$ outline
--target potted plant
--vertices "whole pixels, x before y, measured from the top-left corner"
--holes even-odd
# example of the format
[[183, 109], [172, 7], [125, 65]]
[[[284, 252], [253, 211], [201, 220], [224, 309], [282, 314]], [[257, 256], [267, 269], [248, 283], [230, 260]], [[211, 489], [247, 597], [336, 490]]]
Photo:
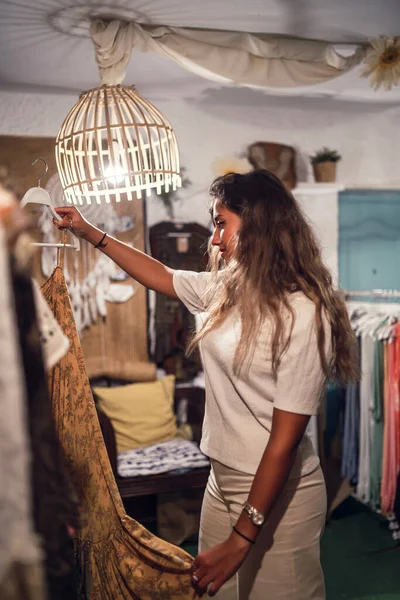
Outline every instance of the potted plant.
[[316, 182], [334, 182], [336, 178], [336, 163], [341, 160], [341, 156], [338, 152], [327, 147], [324, 147], [316, 151], [314, 155], [310, 156], [310, 159], [313, 166], [314, 176]]

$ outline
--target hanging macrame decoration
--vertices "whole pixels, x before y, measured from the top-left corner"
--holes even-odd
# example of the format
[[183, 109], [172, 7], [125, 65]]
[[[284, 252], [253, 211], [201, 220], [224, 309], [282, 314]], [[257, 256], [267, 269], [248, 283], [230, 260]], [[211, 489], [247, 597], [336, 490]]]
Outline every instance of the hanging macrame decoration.
[[[70, 295], [78, 331], [81, 332], [97, 322], [99, 318], [105, 318], [107, 314], [107, 302], [118, 303], [123, 303], [129, 300], [135, 292], [135, 286], [121, 283], [127, 276], [104, 254], [96, 252], [89, 244], [82, 240], [80, 253], [67, 253], [65, 257], [64, 272]], [[130, 216], [119, 216], [114, 206], [109, 203], [103, 203], [99, 205], [82, 205], [80, 209], [85, 218], [95, 225], [113, 236], [133, 230], [135, 220]], [[43, 210], [38, 222], [43, 242], [52, 243], [57, 242], [58, 233], [47, 210]], [[61, 206], [66, 204], [59, 176], [55, 173], [48, 182], [46, 188], [55, 206]], [[44, 247], [41, 254], [41, 267], [43, 275], [48, 279], [57, 263], [57, 252], [55, 248], [48, 248]]]

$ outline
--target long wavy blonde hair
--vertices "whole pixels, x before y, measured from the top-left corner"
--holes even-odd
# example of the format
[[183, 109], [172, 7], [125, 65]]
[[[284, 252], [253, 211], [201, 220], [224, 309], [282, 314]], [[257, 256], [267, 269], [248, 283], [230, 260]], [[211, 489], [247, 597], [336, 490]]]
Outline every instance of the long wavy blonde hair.
[[[248, 370], [253, 357], [259, 331], [266, 317], [272, 320], [272, 336], [271, 347], [273, 372], [276, 377], [282, 355], [289, 346], [295, 318], [294, 312], [289, 303], [289, 295], [300, 290], [315, 304], [315, 318], [320, 359], [326, 377], [342, 383], [359, 379], [358, 345], [350, 324], [345, 304], [340, 293], [334, 290], [330, 273], [322, 262], [320, 249], [313, 232], [296, 201], [278, 178], [268, 171], [260, 169], [244, 174], [230, 173], [216, 179], [209, 188], [212, 205], [216, 199], [227, 209], [241, 217], [241, 224], [236, 239], [235, 257], [221, 267], [220, 251], [209, 244], [209, 270], [214, 274], [207, 317], [202, 327], [193, 338], [189, 345], [189, 351], [193, 350], [207, 333], [220, 326], [233, 308], [238, 309], [242, 323], [242, 331], [234, 359], [234, 369], [236, 373]], [[332, 359], [327, 363], [325, 352], [325, 332], [322, 319], [323, 310], [331, 327], [332, 345]], [[284, 325], [283, 313], [285, 308], [290, 313], [292, 321], [289, 336]]]

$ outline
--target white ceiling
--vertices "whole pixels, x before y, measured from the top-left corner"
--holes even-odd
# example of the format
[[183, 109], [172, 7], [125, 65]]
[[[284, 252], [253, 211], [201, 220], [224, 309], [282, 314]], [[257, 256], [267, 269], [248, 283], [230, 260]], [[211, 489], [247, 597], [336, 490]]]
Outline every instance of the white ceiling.
[[[187, 27], [208, 28], [291, 35], [305, 38], [320, 39], [346, 45], [348, 51], [351, 44], [382, 35], [400, 35], [400, 0], [106, 0], [98, 2], [88, 0], [0, 0], [0, 89], [68, 93], [74, 94], [98, 85], [99, 79], [88, 29], [90, 17], [97, 16], [124, 18], [145, 23]], [[170, 60], [147, 53], [133, 52], [124, 83], [136, 85], [141, 93], [150, 97], [196, 97], [223, 86], [192, 75]], [[272, 88], [265, 90], [264, 94], [321, 97], [365, 102], [400, 103], [400, 85], [390, 92], [372, 90], [357, 69], [326, 84], [288, 90]]]

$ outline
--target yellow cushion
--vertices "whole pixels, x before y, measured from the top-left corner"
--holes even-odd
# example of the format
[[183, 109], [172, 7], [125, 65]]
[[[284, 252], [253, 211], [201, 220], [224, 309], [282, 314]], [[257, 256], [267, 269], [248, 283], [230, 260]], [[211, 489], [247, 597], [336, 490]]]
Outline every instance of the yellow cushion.
[[92, 389], [96, 395], [99, 408], [108, 416], [111, 421], [115, 431], [117, 448], [117, 452], [120, 452], [154, 444], [174, 438], [177, 434], [177, 428], [175, 416], [173, 411], [174, 397], [175, 376], [169, 375], [157, 381], [153, 382], [129, 384], [124, 386], [108, 388], [96, 387]]

